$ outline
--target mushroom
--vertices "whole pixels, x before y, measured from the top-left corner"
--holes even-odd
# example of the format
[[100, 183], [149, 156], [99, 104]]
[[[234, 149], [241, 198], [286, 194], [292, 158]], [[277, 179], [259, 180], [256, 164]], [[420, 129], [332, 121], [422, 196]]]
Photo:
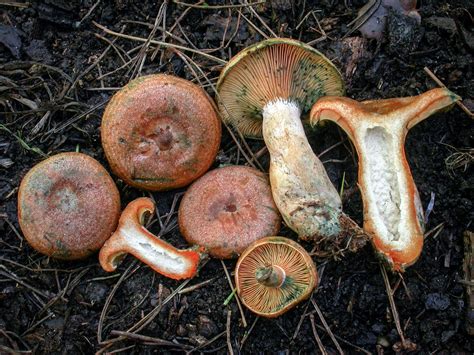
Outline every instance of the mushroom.
[[113, 171], [129, 185], [146, 190], [166, 190], [185, 186], [205, 173], [213, 162], [218, 151], [221, 134], [221, 124], [214, 105], [204, 90], [189, 81], [173, 76], [158, 74], [138, 78], [132, 81], [113, 96], [103, 115], [101, 131], [102, 143], [106, 156]]
[[55, 155], [34, 166], [25, 176], [20, 185], [18, 193], [18, 219], [22, 232], [31, 246], [38, 251], [44, 254], [58, 259], [71, 260], [84, 258], [98, 250], [114, 231], [120, 215], [120, 198], [119, 193], [111, 177], [99, 162], [87, 155], [80, 153], [69, 152]]
[[355, 145], [359, 159], [358, 183], [361, 189], [364, 206], [364, 228], [373, 238], [373, 243], [376, 249], [391, 265], [394, 270], [401, 271], [415, 262], [421, 253], [423, 242], [424, 217], [417, 189], [414, 183], [404, 152], [404, 140], [409, 129], [432, 114], [452, 104], [461, 98], [444, 88], [436, 88], [417, 96], [358, 102], [348, 98], [334, 97], [325, 97], [318, 100], [311, 110], [310, 118], [313, 125], [322, 120], [332, 120], [344, 129]]
[[269, 318], [274, 318], [279, 316], [295, 306], [303, 300], [308, 298], [318, 283], [318, 277], [316, 268], [311, 258], [304, 248], [297, 243], [287, 238], [276, 236], [271, 236], [256, 241], [243, 252], [238, 261], [235, 272], [236, 291], [244, 305], [257, 315]]
[[272, 197], [271, 190], [267, 177], [261, 172], [253, 168], [242, 166], [226, 166], [209, 172], [192, 184], [185, 194], [180, 205], [178, 218], [180, 230], [182, 234], [190, 244], [195, 244], [203, 247], [213, 256], [219, 258], [232, 258], [239, 254], [249, 245], [256, 240], [268, 235], [273, 235], [279, 232], [281, 219]]
[[313, 103], [320, 97], [326, 95], [341, 95], [345, 92], [342, 78], [335, 66], [323, 55], [308, 45], [295, 40], [276, 38], [258, 43], [244, 50], [231, 59], [221, 74], [217, 84], [218, 104], [224, 121], [231, 124], [248, 137], [258, 137], [262, 135], [270, 154], [270, 181], [274, 200], [287, 225], [297, 233], [301, 238], [319, 241], [329, 239], [334, 245], [346, 243], [347, 236], [350, 235], [350, 249], [355, 250], [364, 244], [367, 238], [359, 227], [342, 212], [342, 203], [338, 193], [332, 184], [321, 162], [313, 152], [307, 140], [300, 116], [308, 113]]
[[128, 252], [148, 265], [157, 272], [165, 276], [176, 280], [195, 277], [200, 260], [203, 255], [198, 248], [181, 250], [175, 248], [151, 233], [143, 226], [146, 216], [153, 213], [155, 206], [153, 201], [149, 198], [141, 197], [129, 203], [120, 216], [119, 224], [117, 229], [100, 250], [99, 259], [101, 265], [104, 270], [108, 272], [114, 271], [118, 264]]

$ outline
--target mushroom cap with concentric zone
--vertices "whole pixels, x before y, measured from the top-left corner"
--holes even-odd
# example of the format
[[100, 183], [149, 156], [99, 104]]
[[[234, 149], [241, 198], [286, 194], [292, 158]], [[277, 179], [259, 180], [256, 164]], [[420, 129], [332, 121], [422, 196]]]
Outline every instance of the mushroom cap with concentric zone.
[[[304, 248], [294, 241], [287, 238], [276, 236], [271, 236], [256, 241], [243, 252], [237, 263], [235, 273], [235, 279], [237, 292], [244, 305], [256, 314], [269, 318], [277, 317], [295, 306], [301, 301], [308, 298], [318, 283], [318, 277], [316, 268], [311, 258]], [[281, 282], [272, 285], [262, 281], [262, 275], [271, 268], [278, 271]]]
[[33, 248], [44, 254], [55, 258], [71, 260], [83, 258], [98, 250], [114, 231], [117, 225], [120, 214], [120, 195], [111, 177], [102, 165], [90, 156], [80, 153], [69, 152], [55, 155], [41, 162], [32, 168], [25, 176], [20, 185], [18, 195], [18, 218], [21, 229], [26, 239]]
[[236, 257], [249, 245], [256, 240], [266, 236], [278, 233], [281, 222], [281, 218], [273, 199], [269, 182], [265, 174], [253, 168], [242, 166], [227, 166], [209, 172], [197, 181], [188, 189], [183, 198], [179, 210], [179, 224], [181, 232], [189, 243], [204, 247], [212, 256], [220, 258], [229, 258]]
[[221, 124], [215, 106], [204, 90], [189, 81], [173, 76], [160, 74], [141, 77], [132, 81], [113, 96], [103, 115], [101, 131], [102, 144], [107, 158], [114, 173], [124, 180], [128, 185], [147, 190], [166, 190], [186, 186], [206, 172], [214, 160], [219, 148], [221, 136]]
[[217, 84], [218, 102], [223, 121], [235, 127], [246, 137], [262, 138], [262, 111], [265, 105], [278, 99], [288, 100], [297, 104], [303, 116], [307, 114], [318, 97], [329, 95], [338, 96], [344, 94], [344, 84], [340, 73], [328, 58], [310, 46], [295, 40], [283, 38], [273, 38], [255, 44], [245, 49], [232, 58], [221, 73]]

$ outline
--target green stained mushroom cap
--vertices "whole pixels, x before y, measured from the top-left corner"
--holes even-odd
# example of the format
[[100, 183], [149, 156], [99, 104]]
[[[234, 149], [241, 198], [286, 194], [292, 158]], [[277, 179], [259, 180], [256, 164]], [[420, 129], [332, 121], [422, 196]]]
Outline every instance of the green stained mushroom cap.
[[320, 97], [329, 95], [339, 96], [344, 94], [344, 86], [342, 78], [339, 72], [329, 59], [313, 48], [299, 41], [283, 38], [274, 38], [257, 43], [245, 49], [232, 58], [222, 72], [217, 85], [219, 110], [225, 123], [230, 124], [236, 128], [246, 137], [262, 138], [262, 111], [267, 103], [280, 99], [288, 100], [297, 104], [305, 118], [314, 103]]

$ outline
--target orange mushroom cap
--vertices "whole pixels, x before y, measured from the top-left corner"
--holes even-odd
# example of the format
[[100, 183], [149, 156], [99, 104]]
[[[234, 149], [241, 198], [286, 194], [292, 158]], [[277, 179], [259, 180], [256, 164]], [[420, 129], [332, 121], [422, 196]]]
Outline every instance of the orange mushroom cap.
[[18, 195], [18, 218], [21, 229], [30, 245], [39, 252], [55, 258], [72, 260], [86, 257], [99, 249], [116, 228], [120, 213], [120, 198], [119, 193], [111, 177], [98, 161], [84, 154], [71, 152], [54, 155], [34, 166], [25, 176], [20, 185]]
[[311, 258], [304, 248], [297, 243], [287, 238], [275, 236], [271, 236], [256, 241], [243, 252], [238, 261], [235, 272], [235, 279], [237, 292], [244, 305], [256, 314], [269, 318], [277, 317], [289, 310], [303, 300], [308, 298], [318, 283], [318, 277], [316, 268]]
[[232, 258], [239, 254], [249, 245], [256, 240], [268, 235], [272, 235], [278, 233], [280, 227], [281, 219], [271, 193], [271, 189], [267, 178], [263, 173], [253, 168], [242, 166], [227, 166], [209, 172], [193, 184], [187, 191], [182, 200], [179, 211], [179, 224], [181, 232], [189, 243], [204, 247], [212, 256], [220, 258]]
[[159, 74], [142, 77], [135, 79], [114, 95], [104, 112], [101, 129], [102, 143], [107, 158], [113, 171], [129, 185], [148, 190], [166, 190], [186, 186], [206, 172], [215, 159], [220, 144], [221, 132], [221, 123], [213, 103], [203, 89], [188, 81], [177, 77]]

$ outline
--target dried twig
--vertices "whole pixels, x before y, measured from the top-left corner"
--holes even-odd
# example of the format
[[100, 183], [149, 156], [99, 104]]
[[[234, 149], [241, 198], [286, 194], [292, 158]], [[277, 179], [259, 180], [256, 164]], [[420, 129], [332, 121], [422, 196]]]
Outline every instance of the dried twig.
[[131, 263], [123, 273], [122, 275], [115, 285], [107, 297], [99, 319], [98, 327], [97, 332], [97, 338], [99, 345], [102, 341], [102, 330], [103, 326], [108, 310], [108, 308], [113, 298], [113, 297], [121, 284], [125, 279], [132, 269], [137, 263], [138, 262], [134, 259]]
[[250, 327], [248, 331], [245, 332], [243, 337], [240, 343], [240, 345], [239, 350], [242, 351], [242, 349], [245, 343], [252, 332], [257, 322], [257, 321], [261, 318], [257, 316]]
[[226, 331], [223, 331], [208, 341], [190, 350], [187, 354], [192, 353], [199, 350], [204, 348], [215, 342], [217, 340], [226, 334]]
[[183, 294], [191, 292], [204, 286], [214, 281], [218, 277], [215, 277], [210, 279], [199, 283], [189, 287], [185, 288], [178, 292], [179, 294]]
[[238, 8], [249, 7], [265, 3], [267, 1], [260, 1], [251, 3], [241, 4], [219, 5], [208, 5], [190, 4], [175, 0], [172, 1], [176, 4], [187, 7], [192, 8], [203, 10], [210, 10], [229, 9]]
[[400, 320], [396, 305], [394, 300], [392, 288], [391, 288], [387, 273], [384, 266], [381, 263], [380, 266], [381, 272], [383, 277], [390, 306], [397, 331], [400, 337], [403, 349], [408, 349], [410, 342], [405, 339], [404, 333], [400, 323]]
[[191, 349], [191, 345], [181, 344], [177, 342], [173, 342], [158, 338], [128, 332], [115, 330], [111, 330], [111, 334], [121, 336], [126, 338], [140, 341], [146, 344], [150, 344], [162, 346], [168, 346], [175, 347], [183, 349]]
[[317, 332], [315, 324], [314, 315], [312, 314], [310, 314], [310, 319], [312, 327], [313, 334], [320, 350], [323, 355], [327, 355], [327, 353]]
[[227, 336], [227, 340], [228, 354], [232, 355], [234, 354], [231, 342], [231, 326], [230, 328], [231, 322], [231, 317], [232, 313], [230, 309], [227, 312], [226, 331]]
[[235, 297], [239, 310], [241, 314], [242, 319], [242, 323], [244, 327], [247, 327], [247, 323], [243, 309], [241, 305], [240, 300], [238, 296], [235, 291], [236, 291], [234, 287], [230, 276], [224, 262], [221, 259], [221, 263], [228, 281], [231, 291], [235, 293]]
[[[149, 40], [149, 44], [150, 43], [162, 46], [168, 48], [175, 48], [184, 51], [192, 52], [193, 53], [198, 54], [208, 59], [216, 62], [220, 64], [226, 64], [226, 61], [214, 56], [208, 54], [202, 51], [170, 43], [154, 40]], [[102, 30], [107, 33], [114, 36], [131, 40], [141, 42], [148, 42], [148, 39], [134, 36], [128, 35], [113, 31], [93, 21], [94, 25]]]
[[311, 301], [322, 323], [328, 334], [332, 340], [338, 351], [340, 355], [343, 355], [344, 353], [338, 342], [327, 323], [321, 311], [313, 298], [312, 297]]
[[[438, 86], [445, 88], [447, 88], [446, 87], [442, 81], [427, 67], [424, 67], [424, 70], [430, 78], [438, 84]], [[469, 117], [474, 119], [474, 113], [470, 111], [469, 110], [462, 102], [463, 101], [457, 101], [456, 103]]]

